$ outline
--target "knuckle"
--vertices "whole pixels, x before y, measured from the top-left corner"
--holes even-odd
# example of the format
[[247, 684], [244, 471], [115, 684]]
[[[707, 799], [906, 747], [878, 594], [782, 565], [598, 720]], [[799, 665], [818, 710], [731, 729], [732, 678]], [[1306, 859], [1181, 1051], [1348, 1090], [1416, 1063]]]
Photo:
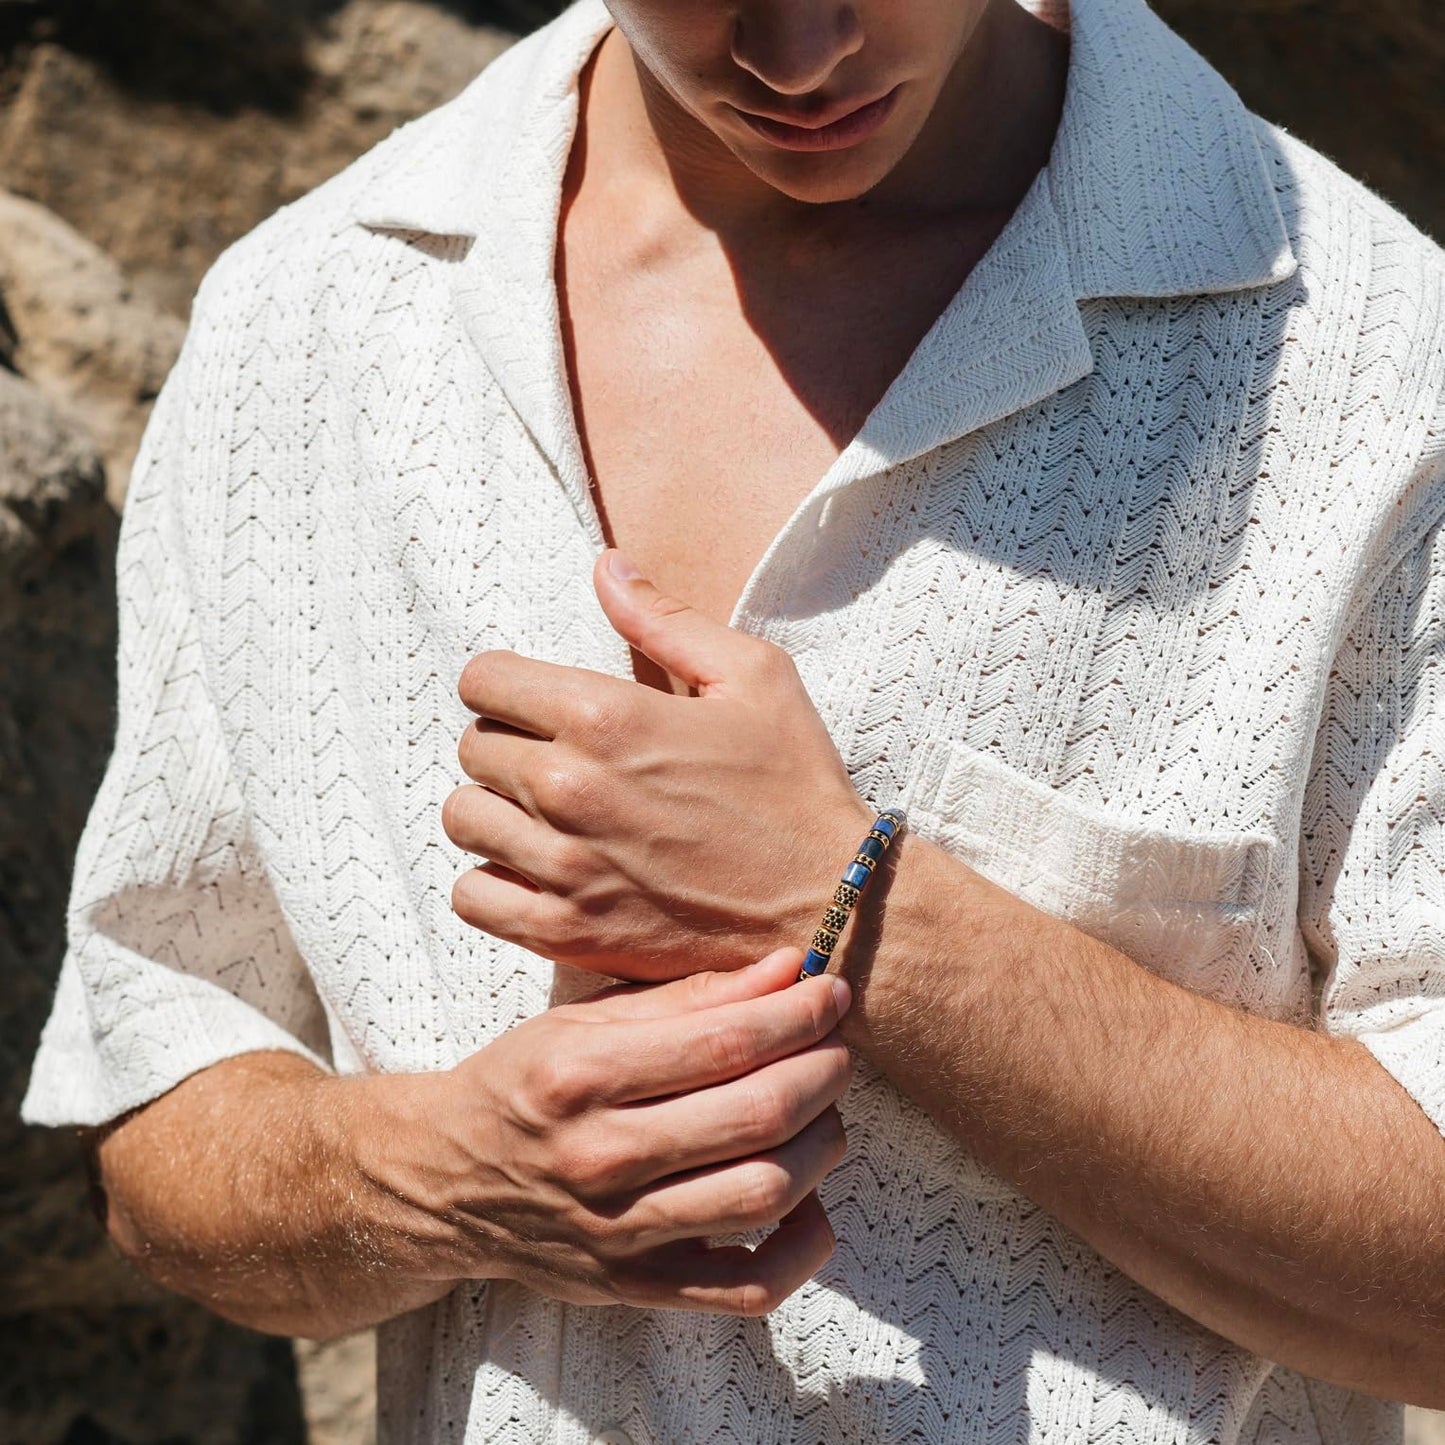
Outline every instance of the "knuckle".
[[787, 1137], [790, 1112], [777, 1089], [769, 1086], [756, 1085], [743, 1092], [740, 1110], [739, 1130], [744, 1142], [750, 1143], [755, 1147], [768, 1147], [781, 1137]]
[[610, 1266], [604, 1282], [604, 1288], [616, 1303], [642, 1307], [656, 1307], [669, 1303], [671, 1291], [649, 1271], [636, 1265], [621, 1250], [608, 1260]]
[[592, 850], [580, 840], [566, 835], [554, 837], [551, 846], [550, 865], [555, 876], [566, 889], [579, 886], [591, 881], [595, 873], [595, 859]]
[[484, 927], [486, 915], [480, 907], [470, 882], [471, 876], [475, 870], [469, 870], [455, 880], [452, 888], [450, 901], [453, 912], [464, 922], [474, 927]]
[[849, 1050], [840, 1043], [827, 1048], [827, 1056], [830, 1066], [829, 1080], [831, 1097], [835, 1100], [848, 1091], [856, 1071], [856, 1060]]
[[757, 649], [752, 664], [755, 675], [761, 681], [781, 685], [796, 680], [798, 675], [794, 661], [790, 654], [775, 643], [762, 641]]
[[746, 1071], [752, 1063], [752, 1051], [747, 1033], [735, 1023], [714, 1023], [703, 1029], [699, 1041], [700, 1048], [712, 1069], [721, 1074], [737, 1074]]
[[547, 894], [535, 902], [534, 909], [535, 916], [531, 932], [540, 952], [557, 959], [584, 958], [603, 951], [600, 923], [576, 908], [568, 900]]
[[573, 704], [573, 731], [595, 741], [605, 741], [615, 734], [621, 726], [623, 709], [616, 698], [605, 694], [589, 693], [577, 698]]
[[776, 1165], [765, 1161], [757, 1161], [740, 1167], [737, 1182], [737, 1218], [747, 1227], [760, 1227], [774, 1223], [786, 1212], [789, 1201], [789, 1180], [783, 1170]]
[[651, 595], [645, 605], [646, 611], [654, 618], [664, 620], [687, 613], [691, 609], [683, 602], [658, 591]]
[[807, 997], [799, 1001], [805, 1014], [800, 1026], [806, 1029], [813, 1041], [820, 1041], [827, 1037], [837, 1026], [839, 1019], [837, 1000], [833, 987], [807, 990]]
[[[575, 1192], [585, 1197], [603, 1195], [613, 1187], [627, 1163], [620, 1150], [606, 1142], [596, 1130], [587, 1130], [559, 1149], [556, 1167]], [[606, 1220], [595, 1220], [591, 1231], [596, 1237], [599, 1247], [607, 1249], [614, 1240], [615, 1231]]]
[[539, 775], [534, 790], [535, 799], [544, 816], [570, 822], [585, 822], [596, 816], [602, 795], [598, 781], [590, 769], [575, 760], [552, 764]]
[[452, 790], [443, 801], [441, 808], [441, 822], [443, 830], [449, 839], [460, 846], [466, 826], [466, 815], [469, 799], [470, 785], [463, 785]]
[[734, 1288], [732, 1303], [737, 1314], [747, 1317], [756, 1318], [770, 1313], [782, 1304], [785, 1294], [778, 1285], [768, 1281], [755, 1280], [742, 1283]]
[[553, 1117], [570, 1117], [583, 1111], [596, 1101], [598, 1090], [597, 1070], [585, 1056], [559, 1052], [540, 1057], [534, 1061], [531, 1073], [531, 1090], [536, 1101], [547, 1114]]
[[679, 990], [681, 1007], [685, 1012], [702, 1007], [710, 1000], [719, 981], [726, 976], [718, 971], [710, 970], [688, 975], [672, 986]]
[[461, 700], [470, 707], [484, 694], [503, 664], [501, 660], [509, 655], [500, 650], [489, 650], [474, 655], [463, 667], [458, 684], [458, 694]]
[[468, 777], [473, 777], [482, 762], [486, 744], [486, 734], [481, 719], [474, 719], [463, 730], [459, 738], [457, 748], [457, 760], [460, 768]]

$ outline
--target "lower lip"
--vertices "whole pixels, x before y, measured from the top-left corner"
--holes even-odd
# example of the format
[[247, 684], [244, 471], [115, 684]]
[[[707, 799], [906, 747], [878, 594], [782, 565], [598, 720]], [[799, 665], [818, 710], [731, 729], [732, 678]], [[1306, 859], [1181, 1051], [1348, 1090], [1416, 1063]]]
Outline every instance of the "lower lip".
[[897, 87], [879, 99], [863, 106], [828, 125], [812, 129], [788, 124], [740, 110], [738, 114], [756, 134], [779, 148], [803, 152], [821, 152], [845, 149], [862, 143], [878, 131], [892, 110], [898, 91]]

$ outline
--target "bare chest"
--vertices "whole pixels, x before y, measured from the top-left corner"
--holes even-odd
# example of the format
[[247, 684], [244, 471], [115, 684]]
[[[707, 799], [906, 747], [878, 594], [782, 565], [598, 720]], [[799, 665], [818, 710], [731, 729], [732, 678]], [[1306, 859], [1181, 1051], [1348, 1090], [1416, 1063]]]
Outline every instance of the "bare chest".
[[859, 262], [750, 285], [719, 250], [673, 267], [627, 268], [610, 260], [605, 238], [575, 212], [563, 229], [559, 276], [574, 410], [605, 531], [660, 587], [718, 620], [727, 621], [759, 559], [863, 423], [966, 274], [975, 253], [944, 236], [907, 257], [912, 284], [902, 286], [882, 257], [872, 279]]

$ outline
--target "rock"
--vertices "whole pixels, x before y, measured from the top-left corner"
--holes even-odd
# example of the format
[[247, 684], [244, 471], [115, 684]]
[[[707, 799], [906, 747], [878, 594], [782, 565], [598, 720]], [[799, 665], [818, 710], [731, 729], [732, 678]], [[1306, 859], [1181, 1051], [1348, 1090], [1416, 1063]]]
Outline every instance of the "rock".
[[329, 1342], [297, 1341], [295, 1349], [298, 1377], [308, 1429], [308, 1445], [375, 1445], [375, 1337], [370, 1331]]
[[1445, 190], [1439, 183], [1439, 157], [1445, 153], [1445, 110], [1439, 99], [1445, 71], [1445, 28], [1440, 25], [1438, 0], [1155, 0], [1155, 9], [1220, 69], [1254, 110], [1298, 135], [1375, 189], [1437, 239], [1445, 240]]
[[0, 369], [0, 938], [0, 1353], [0, 1440], [35, 1445], [115, 1442], [133, 1445], [302, 1445], [305, 1433], [293, 1361], [286, 1342], [253, 1335], [147, 1285], [112, 1252], [91, 1210], [78, 1134], [23, 1127], [16, 1114], [63, 953], [65, 903], [75, 847], [108, 754], [114, 723], [115, 602], [113, 566], [118, 519], [106, 501], [104, 465], [95, 444], [70, 415], [29, 382]]
[[45, 1311], [0, 1319], [0, 1357], [7, 1365], [0, 1373], [0, 1439], [31, 1445], [308, 1445], [289, 1341], [249, 1334], [181, 1299], [168, 1297], [145, 1306]]
[[[102, 525], [104, 514], [104, 464], [88, 438], [34, 386], [8, 371], [0, 370], [0, 639], [22, 626], [33, 604], [24, 600], [42, 588], [69, 546], [92, 537]], [[6, 671], [7, 682], [21, 681], [18, 674]]]
[[[507, 6], [452, 0], [443, 8], [413, 0], [235, 0], [203, 7], [173, 0], [44, 0], [8, 9], [46, 16], [48, 25], [33, 24], [0, 74], [0, 183], [48, 205], [118, 259], [140, 289], [182, 315], [202, 271], [220, 249], [272, 210], [319, 182], [402, 121], [449, 98], [508, 42], [501, 30], [469, 23], [465, 16], [490, 15], [514, 23], [541, 18], [561, 7], [543, 0], [514, 0]], [[1360, 175], [1436, 235], [1445, 235], [1445, 201], [1433, 161], [1445, 145], [1445, 112], [1436, 102], [1445, 54], [1445, 36], [1422, 0], [1158, 0], [1159, 11], [1218, 64], [1257, 110], [1305, 138]]]
[[0, 976], [0, 1280], [0, 1314], [27, 1312], [44, 1304], [134, 1298], [130, 1278], [111, 1259], [89, 1210], [77, 1142], [68, 1134], [22, 1128], [15, 1116], [62, 955], [64, 906], [74, 848], [107, 753], [114, 702], [113, 512], [105, 505], [103, 464], [92, 443], [32, 385], [0, 370], [0, 679]]
[[10, 331], [9, 361], [51, 397], [74, 411], [98, 441], [106, 466], [111, 504], [120, 510], [133, 458], [153, 400], [175, 360], [184, 332], [183, 322], [135, 294], [116, 263], [59, 218], [33, 202], [0, 191], [0, 287]]
[[[57, 7], [78, 17], [74, 25], [51, 24], [56, 39], [31, 39], [16, 48], [7, 82], [14, 95], [0, 110], [0, 183], [57, 212], [118, 261], [139, 293], [183, 316], [202, 273], [223, 247], [280, 206], [320, 183], [402, 122], [452, 97], [510, 42], [508, 35], [415, 0], [350, 0], [345, 5], [271, 6], [272, 12], [313, 14], [309, 27], [284, 26], [294, 43], [262, 45], [248, 67], [233, 58], [258, 29], [241, 27], [238, 38], [215, 24], [173, 28], [147, 40], [149, 69], [115, 43], [100, 57], [88, 10], [114, 11], [114, 0], [86, 0], [86, 5]], [[209, 80], [219, 63], [224, 73], [214, 105], [199, 103], [196, 73]], [[61, 41], [73, 33], [87, 42], [70, 49]], [[253, 0], [243, 11], [254, 14], [264, 0]], [[154, 10], [158, 0], [127, 9]], [[236, 77], [251, 76], [249, 92]], [[190, 5], [197, 16], [211, 7]]]
[[64, 907], [74, 847], [102, 768], [112, 724], [115, 639], [113, 589], [114, 515], [105, 504], [103, 467], [92, 443], [32, 385], [0, 370], [0, 744], [0, 1049], [0, 1311], [28, 1308], [86, 1276], [100, 1241], [85, 1209], [85, 1185], [71, 1138], [22, 1128], [15, 1116], [61, 958]]
[[[80, 1140], [73, 1132], [24, 1129], [15, 1115], [64, 949], [64, 913], [74, 849], [109, 752], [114, 723], [114, 544], [124, 485], [150, 402], [174, 360], [194, 286], [220, 249], [280, 205], [311, 188], [404, 120], [449, 98], [507, 43], [507, 36], [408, 0], [317, 1], [304, 24], [278, 23], [270, 0], [201, 7], [177, 0], [41, 4], [25, 8], [48, 23], [0, 61], [0, 175], [15, 177], [32, 200], [0, 194], [0, 368], [0, 463], [0, 981], [0, 1360], [0, 1440], [39, 1445], [80, 1440], [189, 1445], [300, 1445], [307, 1433], [290, 1345], [250, 1334], [148, 1286], [111, 1251], [90, 1209]], [[304, 1354], [313, 1438], [354, 1445], [372, 1438], [374, 1376], [368, 1336]], [[94, 48], [111, 23], [143, 45], [158, 43], [143, 14], [169, 6], [170, 70], [159, 85]], [[68, 213], [88, 239], [33, 201], [37, 197]], [[79, 19], [75, 46], [64, 45], [66, 8]], [[0, 10], [0, 42], [16, 9]]]

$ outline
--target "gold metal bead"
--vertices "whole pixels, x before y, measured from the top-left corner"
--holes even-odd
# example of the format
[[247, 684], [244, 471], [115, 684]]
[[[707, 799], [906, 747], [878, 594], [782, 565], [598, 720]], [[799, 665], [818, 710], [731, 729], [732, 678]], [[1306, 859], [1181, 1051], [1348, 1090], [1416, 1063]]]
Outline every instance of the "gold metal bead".
[[832, 931], [839, 934], [846, 924], [850, 915], [848, 910], [835, 906], [830, 906], [825, 909], [821, 922], [821, 927]]
[[822, 956], [830, 956], [834, 950], [838, 941], [838, 933], [821, 928], [815, 931], [810, 948]]
[[850, 910], [855, 906], [860, 896], [860, 890], [855, 886], [840, 882], [835, 889], [832, 901], [842, 908]]
[[877, 860], [861, 852], [859, 852], [853, 861], [856, 864], [860, 864], [866, 867], [870, 873], [876, 868]]

